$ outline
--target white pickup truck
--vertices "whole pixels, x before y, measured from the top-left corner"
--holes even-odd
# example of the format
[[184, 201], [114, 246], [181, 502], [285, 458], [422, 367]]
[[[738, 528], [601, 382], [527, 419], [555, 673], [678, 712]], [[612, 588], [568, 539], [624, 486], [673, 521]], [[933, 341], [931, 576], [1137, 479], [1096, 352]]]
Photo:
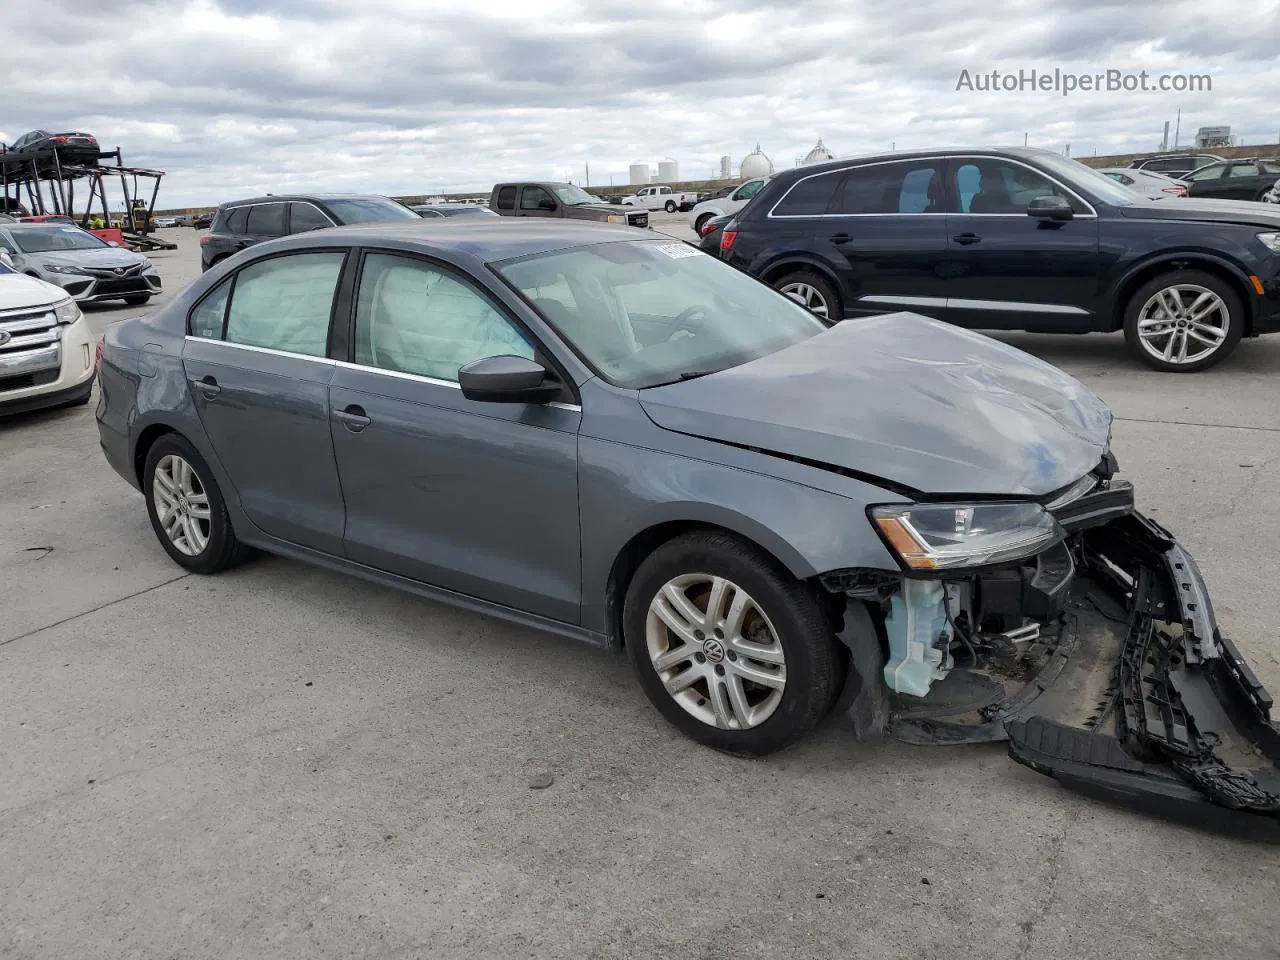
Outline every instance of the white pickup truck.
[[689, 209], [698, 202], [698, 194], [690, 192], [679, 192], [666, 185], [652, 185], [640, 188], [634, 195], [624, 196], [621, 201], [622, 205], [642, 207], [651, 211], [664, 210], [671, 212]]

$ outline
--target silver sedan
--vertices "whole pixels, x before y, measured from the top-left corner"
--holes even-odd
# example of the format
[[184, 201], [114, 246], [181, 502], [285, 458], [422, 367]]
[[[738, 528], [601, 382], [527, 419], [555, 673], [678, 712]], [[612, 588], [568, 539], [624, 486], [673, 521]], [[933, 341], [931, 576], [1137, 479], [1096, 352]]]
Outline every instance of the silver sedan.
[[161, 280], [151, 261], [141, 254], [107, 243], [97, 236], [70, 223], [0, 224], [0, 250], [7, 252], [15, 270], [60, 286], [79, 303], [120, 299], [131, 305], [142, 305], [161, 290]]
[[1153, 200], [1166, 199], [1170, 197], [1184, 197], [1188, 195], [1187, 184], [1168, 176], [1143, 169], [1127, 168], [1099, 168], [1097, 172], [1101, 173], [1118, 182], [1139, 194]]

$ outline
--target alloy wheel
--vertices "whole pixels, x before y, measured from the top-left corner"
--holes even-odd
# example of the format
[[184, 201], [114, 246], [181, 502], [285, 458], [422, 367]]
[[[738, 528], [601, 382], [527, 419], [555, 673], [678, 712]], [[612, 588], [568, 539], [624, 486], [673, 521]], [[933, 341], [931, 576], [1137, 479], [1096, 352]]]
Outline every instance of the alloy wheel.
[[157, 462], [153, 478], [152, 494], [155, 511], [160, 526], [174, 547], [185, 556], [196, 557], [204, 552], [210, 541], [212, 517], [208, 495], [190, 463], [181, 456], [170, 453]]
[[744, 730], [759, 726], [772, 716], [782, 699], [787, 679], [785, 654], [775, 628], [751, 595], [730, 580], [706, 574], [686, 574], [669, 580], [650, 602], [646, 625], [646, 646], [653, 666], [668, 693], [690, 716], [719, 729]]
[[780, 292], [792, 298], [818, 316], [827, 317], [829, 313], [829, 307], [824, 296], [815, 286], [804, 282], [791, 282], [779, 288]]
[[1231, 322], [1230, 311], [1221, 297], [1208, 288], [1194, 284], [1176, 284], [1157, 291], [1143, 306], [1138, 316], [1137, 331], [1142, 347], [1157, 359], [1174, 365], [1190, 364], [1204, 359], [1219, 349], [1227, 339]]

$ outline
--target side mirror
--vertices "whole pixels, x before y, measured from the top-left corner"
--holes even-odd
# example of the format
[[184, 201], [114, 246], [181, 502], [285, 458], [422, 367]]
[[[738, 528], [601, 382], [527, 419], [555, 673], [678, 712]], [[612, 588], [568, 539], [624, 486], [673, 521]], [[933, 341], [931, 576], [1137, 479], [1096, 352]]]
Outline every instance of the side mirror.
[[557, 208], [555, 201], [548, 198], [544, 198], [539, 202], [538, 206], [540, 210], [551, 211], [555, 211]]
[[1048, 195], [1034, 198], [1027, 207], [1027, 214], [1036, 219], [1060, 222], [1072, 220], [1074, 214], [1069, 203], [1065, 198], [1054, 195]]
[[523, 357], [502, 355], [479, 359], [462, 366], [458, 372], [458, 381], [465, 398], [485, 402], [543, 404], [553, 401], [560, 393], [560, 384], [548, 376], [548, 372], [542, 365]]
[[4, 249], [0, 249], [0, 265], [13, 269], [15, 265], [8, 252]]

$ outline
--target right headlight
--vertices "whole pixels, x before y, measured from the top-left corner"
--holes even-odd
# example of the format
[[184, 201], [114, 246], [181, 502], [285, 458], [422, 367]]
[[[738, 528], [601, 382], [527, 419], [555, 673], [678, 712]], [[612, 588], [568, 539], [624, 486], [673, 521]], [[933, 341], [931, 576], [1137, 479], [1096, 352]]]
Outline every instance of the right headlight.
[[971, 567], [1025, 559], [1036, 555], [1063, 538], [1065, 534], [1054, 519], [1037, 503], [1022, 501], [984, 503], [906, 504], [871, 507], [869, 516], [884, 540], [906, 569], [926, 571]]
[[1257, 234], [1257, 239], [1274, 252], [1280, 253], [1280, 233], [1274, 232]]

